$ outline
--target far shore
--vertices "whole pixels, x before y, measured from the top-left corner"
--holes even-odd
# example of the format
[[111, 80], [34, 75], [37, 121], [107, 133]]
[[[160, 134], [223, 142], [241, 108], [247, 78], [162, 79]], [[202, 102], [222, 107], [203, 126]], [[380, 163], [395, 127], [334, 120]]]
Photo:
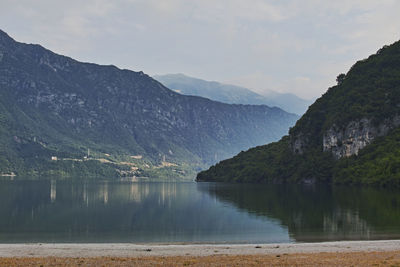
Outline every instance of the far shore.
[[11, 244], [0, 244], [0, 258], [25, 257], [33, 258], [42, 257], [55, 257], [59, 258], [68, 257], [72, 258], [109, 257], [165, 257], [188, 256], [197, 257], [221, 255], [272, 255], [310, 253], [338, 253], [361, 252], [381, 252], [400, 251], [400, 240], [382, 240], [378, 241], [345, 241], [313, 243], [287, 243], [265, 244], [141, 244], [119, 243], [55, 243]]

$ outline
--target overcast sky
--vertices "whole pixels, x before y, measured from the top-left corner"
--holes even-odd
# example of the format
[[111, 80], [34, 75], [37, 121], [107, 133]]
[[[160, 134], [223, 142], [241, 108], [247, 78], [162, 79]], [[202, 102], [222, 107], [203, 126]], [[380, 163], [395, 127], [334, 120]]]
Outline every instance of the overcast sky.
[[383, 46], [400, 39], [400, 1], [396, 0], [276, 0], [119, 0], [0, 0], [0, 28], [19, 41], [40, 44], [56, 52], [83, 61], [114, 65], [151, 74], [184, 73], [195, 77], [240, 85], [262, 92], [270, 89], [281, 92], [290, 92], [305, 98], [318, 97], [334, 84], [337, 75], [348, 70], [357, 60], [365, 58]]

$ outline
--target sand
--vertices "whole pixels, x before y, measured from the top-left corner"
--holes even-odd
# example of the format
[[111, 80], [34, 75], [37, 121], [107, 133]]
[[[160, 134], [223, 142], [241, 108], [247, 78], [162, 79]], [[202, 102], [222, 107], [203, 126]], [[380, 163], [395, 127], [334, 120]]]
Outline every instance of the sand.
[[373, 252], [327, 253], [328, 252], [316, 253], [288, 254], [262, 255], [219, 255], [199, 257], [189, 256], [157, 257], [131, 257], [127, 258], [121, 257], [104, 257], [84, 258], [52, 257], [30, 258], [25, 257], [15, 258], [0, 258], [0, 266], [392, 266], [400, 266], [400, 251]]
[[393, 251], [400, 250], [400, 240], [391, 240], [389, 241], [345, 241], [333, 242], [311, 243], [245, 244], [220, 244], [216, 245], [198, 244], [161, 245], [143, 244], [115, 243], [107, 244], [109, 243], [72, 244], [68, 243], [46, 244], [0, 244], [0, 257], [132, 257], [155, 256], [200, 256], [223, 255], [233, 255], [280, 254], [334, 252], [348, 252]]
[[383, 241], [346, 241], [332, 242], [310, 243], [288, 243], [266, 244], [221, 244], [213, 245], [203, 244], [155, 245], [149, 244], [109, 243], [72, 244], [68, 243], [46, 244], [0, 244], [0, 257], [132, 257], [155, 256], [200, 256], [223, 255], [233, 255], [280, 254], [334, 252], [348, 252], [393, 251], [400, 250], [400, 240]]
[[216, 245], [198, 244], [168, 245], [136, 244], [0, 244], [0, 266], [272, 266], [396, 266], [400, 266], [400, 240], [392, 240], [390, 241], [349, 241], [314, 243], [274, 244], [230, 244]]

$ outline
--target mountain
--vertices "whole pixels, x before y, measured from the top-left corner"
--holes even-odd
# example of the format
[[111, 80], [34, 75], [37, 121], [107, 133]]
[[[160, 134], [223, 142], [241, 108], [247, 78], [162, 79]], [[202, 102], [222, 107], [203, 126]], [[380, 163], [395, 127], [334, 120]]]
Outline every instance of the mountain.
[[118, 69], [114, 66], [103, 66], [95, 64], [79, 62], [70, 58], [56, 54], [38, 45], [26, 44], [17, 42], [0, 30], [0, 175], [41, 175], [144, 176], [158, 175], [183, 176], [189, 175], [191, 170], [202, 168], [252, 146], [278, 140], [296, 120], [297, 116], [269, 106], [230, 105], [212, 101], [201, 97], [184, 96], [170, 90], [144, 73]]
[[224, 84], [212, 81], [207, 81], [187, 76], [183, 74], [169, 74], [165, 75], [156, 75], [152, 77], [157, 80], [167, 87], [174, 90], [179, 93], [186, 95], [191, 95], [204, 97], [213, 100], [231, 104], [241, 104], [262, 105], [275, 106], [292, 113], [303, 114], [311, 103], [311, 101], [302, 99], [293, 94], [285, 93], [285, 94], [272, 91], [267, 92], [266, 95], [260, 95], [246, 88], [233, 85]]
[[223, 161], [204, 172], [198, 173], [197, 181], [275, 182], [301, 182], [312, 183], [317, 182], [367, 184], [394, 186], [400, 186], [400, 117], [400, 41], [389, 46], [385, 46], [375, 54], [354, 64], [347, 74], [340, 74], [337, 78], [338, 84], [328, 89], [326, 93], [314, 103], [289, 132], [288, 136], [283, 137], [280, 141], [264, 146], [260, 146], [238, 154], [234, 158]]

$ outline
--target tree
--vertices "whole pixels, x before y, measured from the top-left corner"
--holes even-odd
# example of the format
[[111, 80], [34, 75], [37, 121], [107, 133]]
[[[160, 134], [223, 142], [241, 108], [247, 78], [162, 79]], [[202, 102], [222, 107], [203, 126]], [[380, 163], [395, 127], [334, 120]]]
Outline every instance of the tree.
[[338, 85], [341, 85], [343, 82], [346, 76], [346, 75], [342, 73], [338, 75], [336, 79]]

